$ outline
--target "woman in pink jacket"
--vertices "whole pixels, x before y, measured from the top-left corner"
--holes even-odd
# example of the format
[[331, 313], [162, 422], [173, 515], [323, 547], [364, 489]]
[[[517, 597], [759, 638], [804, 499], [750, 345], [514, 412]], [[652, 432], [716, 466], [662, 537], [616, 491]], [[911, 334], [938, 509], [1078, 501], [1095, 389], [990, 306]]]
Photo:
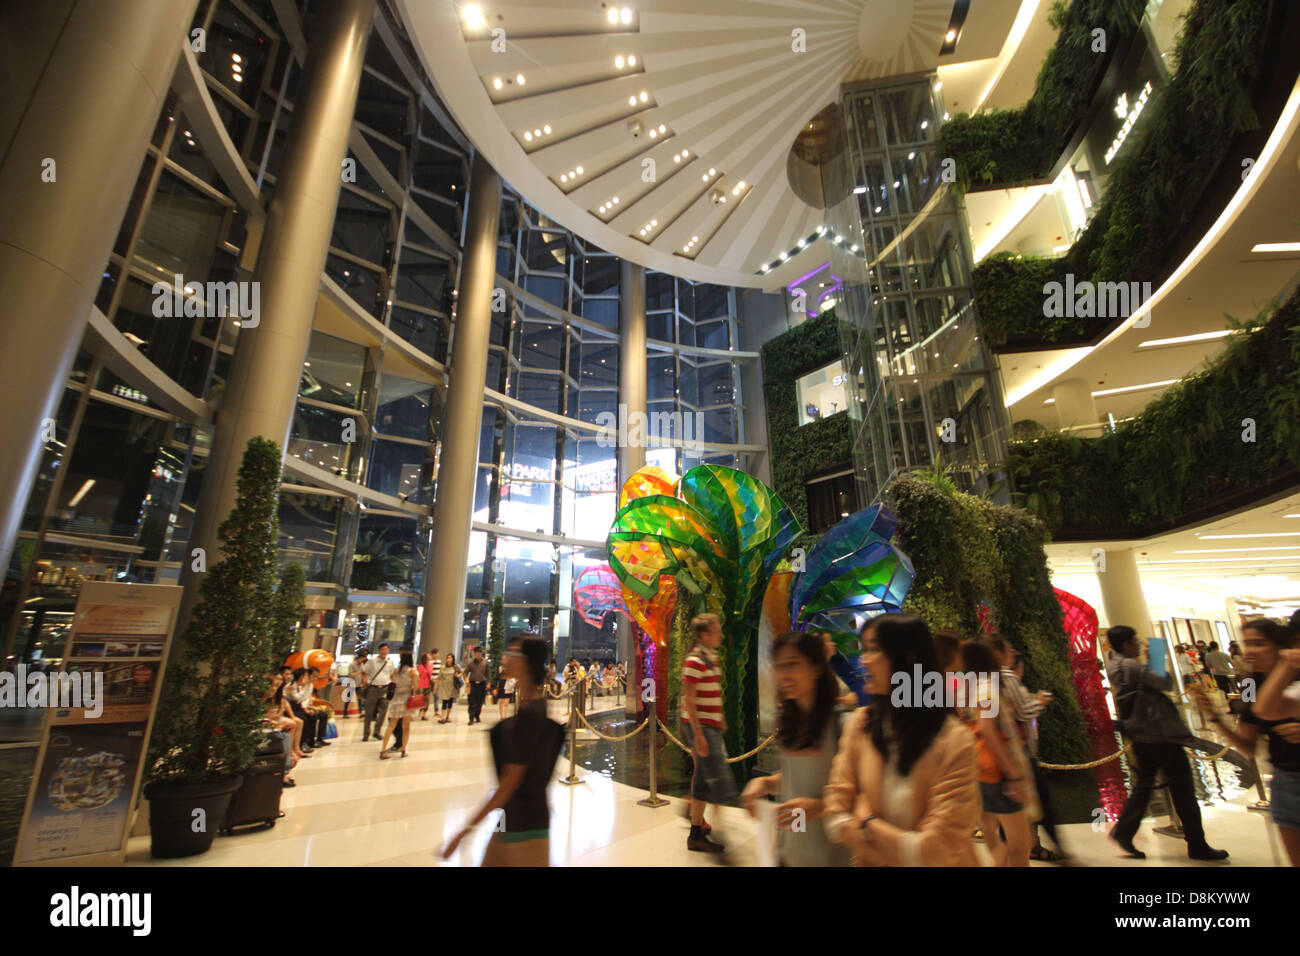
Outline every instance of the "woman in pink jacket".
[[944, 676], [928, 626], [918, 617], [890, 614], [872, 619], [862, 630], [862, 658], [872, 703], [856, 712], [842, 735], [825, 792], [825, 826], [830, 837], [848, 847], [857, 865], [979, 866], [972, 835], [981, 817], [975, 745], [971, 733], [952, 712]]

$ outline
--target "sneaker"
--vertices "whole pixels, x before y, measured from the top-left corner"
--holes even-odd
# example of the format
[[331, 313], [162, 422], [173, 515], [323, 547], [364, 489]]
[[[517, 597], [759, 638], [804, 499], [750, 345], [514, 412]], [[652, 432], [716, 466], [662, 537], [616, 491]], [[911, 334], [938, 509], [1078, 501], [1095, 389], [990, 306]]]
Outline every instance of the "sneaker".
[[313, 747], [326, 747], [331, 745], [331, 741], [322, 740], [314, 742]]
[[1203, 861], [1218, 861], [1228, 859], [1229, 853], [1225, 850], [1212, 848], [1207, 844], [1197, 847], [1188, 847], [1188, 856], [1190, 859]]

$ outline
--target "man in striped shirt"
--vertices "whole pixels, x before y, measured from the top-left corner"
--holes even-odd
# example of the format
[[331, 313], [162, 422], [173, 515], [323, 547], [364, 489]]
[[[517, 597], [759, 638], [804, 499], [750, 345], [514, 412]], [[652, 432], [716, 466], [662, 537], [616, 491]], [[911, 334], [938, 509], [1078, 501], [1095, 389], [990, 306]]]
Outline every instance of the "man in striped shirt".
[[724, 852], [724, 844], [707, 839], [710, 828], [704, 820], [707, 805], [725, 803], [736, 796], [736, 785], [731, 766], [727, 763], [723, 735], [727, 728], [723, 711], [722, 677], [717, 654], [723, 638], [720, 618], [711, 613], [694, 617], [691, 623], [695, 642], [683, 665], [683, 713], [693, 729], [694, 767], [690, 805], [691, 830], [688, 839], [688, 850], [715, 853]]

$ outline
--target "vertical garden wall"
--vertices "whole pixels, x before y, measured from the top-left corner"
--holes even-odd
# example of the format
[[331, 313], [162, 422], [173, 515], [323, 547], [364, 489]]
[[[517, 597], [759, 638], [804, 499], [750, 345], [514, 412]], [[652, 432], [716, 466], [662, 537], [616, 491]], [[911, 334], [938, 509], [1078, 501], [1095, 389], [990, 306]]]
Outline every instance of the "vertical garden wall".
[[[829, 310], [764, 343], [761, 350], [772, 465], [773, 488], [794, 514], [802, 527], [809, 527], [806, 483], [809, 478], [834, 467], [851, 465], [853, 458], [851, 421], [845, 411], [800, 427], [796, 382], [799, 377], [842, 357], [843, 351], [834, 310]], [[808, 547], [805, 538], [800, 545]]]
[[[1071, 681], [1067, 641], [1059, 605], [1050, 580], [1044, 546], [1046, 531], [1039, 520], [1024, 510], [999, 505], [961, 492], [946, 478], [903, 477], [890, 484], [884, 498], [899, 520], [896, 543], [911, 559], [916, 573], [903, 610], [919, 615], [934, 629], [952, 629], [967, 637], [976, 637], [986, 628], [1001, 635], [1025, 656], [1025, 683], [1031, 690], [1049, 690], [1055, 698], [1039, 720], [1040, 756], [1044, 763], [1072, 764], [1091, 760], [1084, 718]], [[1089, 820], [1092, 809], [1098, 805], [1095, 781], [1090, 771], [1056, 771], [1050, 778], [1067, 822]]]

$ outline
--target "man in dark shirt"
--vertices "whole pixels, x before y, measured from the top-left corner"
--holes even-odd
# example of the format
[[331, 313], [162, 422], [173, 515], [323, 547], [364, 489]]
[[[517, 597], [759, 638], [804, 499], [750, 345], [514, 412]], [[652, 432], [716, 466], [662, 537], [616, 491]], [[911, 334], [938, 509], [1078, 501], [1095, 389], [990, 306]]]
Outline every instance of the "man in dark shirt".
[[1191, 768], [1182, 746], [1193, 739], [1172, 701], [1162, 695], [1173, 686], [1171, 675], [1160, 676], [1145, 667], [1140, 659], [1141, 647], [1135, 631], [1130, 627], [1120, 625], [1109, 628], [1106, 636], [1112, 652], [1107, 662], [1108, 676], [1125, 735], [1130, 738], [1136, 765], [1135, 782], [1110, 838], [1131, 857], [1144, 858], [1145, 854], [1135, 848], [1132, 841], [1138, 830], [1154, 788], [1157, 771], [1163, 771], [1170, 795], [1183, 827], [1189, 859], [1210, 861], [1227, 859], [1229, 852], [1210, 847], [1206, 841], [1200, 809], [1195, 795]]
[[465, 678], [469, 684], [469, 724], [481, 722], [481, 712], [486, 695], [489, 675], [489, 665], [481, 647], [475, 647], [473, 658], [468, 664], [465, 670]]

